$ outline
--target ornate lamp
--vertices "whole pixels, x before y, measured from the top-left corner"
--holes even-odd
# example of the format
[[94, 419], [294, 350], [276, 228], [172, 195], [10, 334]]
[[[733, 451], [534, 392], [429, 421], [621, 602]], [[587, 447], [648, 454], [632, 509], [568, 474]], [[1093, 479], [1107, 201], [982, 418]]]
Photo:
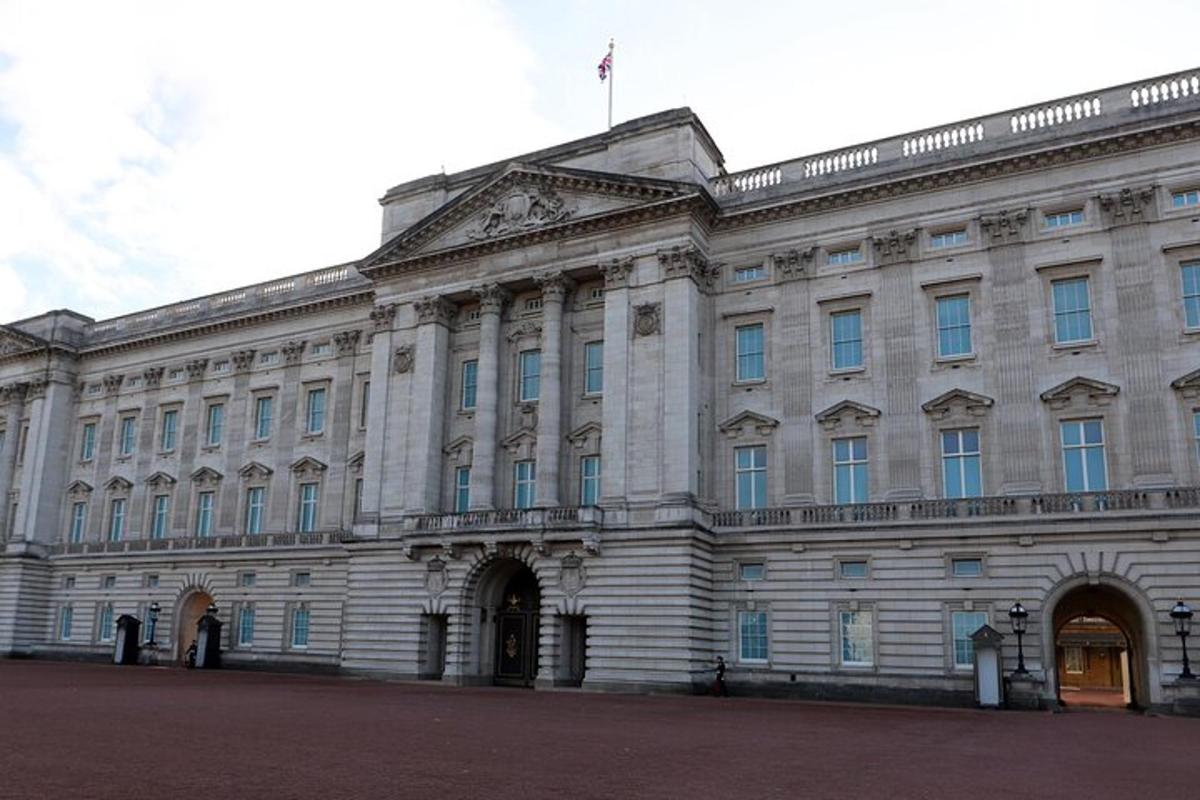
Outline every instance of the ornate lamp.
[[155, 640], [157, 623], [161, 607], [159, 603], [155, 602], [150, 604], [148, 611], [148, 619], [147, 646], [156, 646]]
[[214, 601], [207, 607], [206, 612], [209, 615], [215, 617], [218, 613], [218, 608]]
[[1018, 649], [1018, 665], [1013, 675], [1028, 675], [1025, 665], [1023, 651], [1023, 637], [1027, 629], [1028, 612], [1018, 600], [1009, 610], [1008, 614], [1013, 630], [1017, 637]]
[[1180, 599], [1169, 613], [1174, 623], [1176, 635], [1181, 638], [1183, 668], [1179, 678], [1184, 679], [1194, 679], [1195, 677], [1191, 671], [1186, 646], [1187, 638], [1190, 634], [1191, 621], [1193, 616], [1192, 609]]

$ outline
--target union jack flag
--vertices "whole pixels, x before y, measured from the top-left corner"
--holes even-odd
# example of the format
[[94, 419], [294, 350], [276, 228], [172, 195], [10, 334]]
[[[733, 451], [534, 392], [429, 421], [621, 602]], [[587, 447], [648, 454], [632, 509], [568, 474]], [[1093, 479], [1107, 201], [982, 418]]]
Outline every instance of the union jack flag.
[[612, 69], [612, 53], [608, 52], [598, 65], [598, 69], [599, 79], [603, 82], [609, 75]]

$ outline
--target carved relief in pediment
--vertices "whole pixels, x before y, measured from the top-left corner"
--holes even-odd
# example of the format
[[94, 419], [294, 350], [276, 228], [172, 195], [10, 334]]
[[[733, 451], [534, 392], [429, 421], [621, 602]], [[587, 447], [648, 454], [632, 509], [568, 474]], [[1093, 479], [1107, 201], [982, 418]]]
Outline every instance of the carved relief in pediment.
[[482, 240], [521, 232], [566, 220], [574, 213], [552, 189], [518, 181], [488, 208], [481, 213], [476, 220], [465, 232], [470, 240]]

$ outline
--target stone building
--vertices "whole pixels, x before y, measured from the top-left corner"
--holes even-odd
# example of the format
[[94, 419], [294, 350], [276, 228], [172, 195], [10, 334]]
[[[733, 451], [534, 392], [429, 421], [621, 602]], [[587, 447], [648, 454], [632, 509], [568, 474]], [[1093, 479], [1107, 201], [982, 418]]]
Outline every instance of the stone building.
[[1060, 662], [1082, 622], [1101, 620], [1126, 701], [1165, 709], [1199, 695], [1180, 675], [1182, 651], [1167, 613], [1178, 598], [1200, 599], [1200, 71], [1117, 87], [732, 174], [698, 117], [682, 108], [627, 122], [601, 134], [463, 172], [402, 183], [384, 194], [382, 246], [350, 263], [99, 322], [67, 309], [12, 323], [0, 330], [0, 523], [8, 541], [0, 562], [0, 652], [27, 657], [106, 657], [117, 616], [160, 609], [152, 654], [162, 662], [180, 659], [205, 608], [217, 605], [227, 664], [552, 687], [691, 690], [723, 654], [733, 686], [761, 693], [971, 702], [971, 633], [986, 623], [1002, 632], [1006, 673], [1017, 663], [1007, 611], [1018, 600], [1031, 612], [1023, 649], [1030, 675], [1012, 680], [1013, 697], [1050, 704], [1060, 698]]

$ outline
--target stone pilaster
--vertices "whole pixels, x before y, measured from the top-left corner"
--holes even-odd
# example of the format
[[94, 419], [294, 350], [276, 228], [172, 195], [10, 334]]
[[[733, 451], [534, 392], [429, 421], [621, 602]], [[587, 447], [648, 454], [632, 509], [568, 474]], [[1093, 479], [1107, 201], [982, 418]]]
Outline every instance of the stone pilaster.
[[871, 237], [876, 263], [883, 268], [881, 277], [883, 301], [878, 307], [884, 354], [881, 377], [886, 388], [886, 411], [888, 423], [884, 428], [884, 444], [887, 469], [884, 484], [888, 488], [886, 500], [902, 500], [922, 497], [921, 466], [922, 419], [915, 376], [919, 371], [917, 367], [914, 291], [918, 291], [914, 284], [911, 263], [917, 256], [919, 235], [915, 229], [901, 231], [894, 230]]
[[[131, 463], [135, 465], [129, 478], [135, 483], [130, 519], [135, 520], [143, 529], [143, 538], [151, 538], [153, 530], [153, 521], [149, 514], [153, 506], [152, 499], [155, 490], [143, 481], [153, 473], [157, 449], [158, 397], [161, 378], [165, 368], [153, 365], [142, 372], [143, 389], [138, 423], [136, 453]], [[179, 502], [179, 492], [174, 487], [170, 492], [172, 506]], [[172, 536], [174, 532], [168, 514], [168, 529], [165, 535]], [[173, 474], [177, 488], [180, 475]]]
[[813, 377], [809, 280], [812, 275], [812, 265], [815, 248], [809, 247], [772, 255], [775, 278], [779, 285], [779, 329], [775, 333], [775, 341], [782, 356], [779, 368], [772, 371], [772, 379], [780, 382], [783, 398], [783, 418], [779, 433], [782, 452], [775, 455], [783, 461], [783, 488], [782, 505], [812, 504], [815, 500], [813, 480], [813, 424], [812, 393]]
[[430, 513], [440, 510], [445, 414], [447, 406], [449, 327], [457, 311], [456, 306], [442, 297], [428, 296], [414, 302], [417, 323], [416, 346], [413, 356], [409, 456], [405, 483], [407, 488], [406, 513]]
[[624, 503], [626, 498], [627, 472], [626, 466], [629, 395], [628, 371], [631, 336], [629, 308], [629, 282], [634, 263], [633, 258], [613, 259], [600, 267], [605, 279], [604, 305], [603, 392], [601, 450], [601, 505], [616, 506]]
[[388, 432], [388, 406], [390, 395], [390, 378], [393, 332], [396, 310], [395, 304], [376, 305], [370, 315], [373, 330], [371, 345], [371, 391], [368, 400], [367, 425], [364, 454], [362, 504], [360, 515], [364, 522], [356, 525], [356, 529], [364, 533], [376, 533], [382, 505], [383, 476]]
[[318, 529], [348, 529], [352, 522], [346, 515], [346, 505], [343, 501], [347, 493], [353, 493], [353, 485], [348, 474], [349, 441], [355, 427], [354, 384], [355, 357], [361, 333], [357, 329], [334, 333], [333, 340], [337, 357], [333, 385], [331, 426], [327, 434], [331, 439], [327, 450], [329, 463], [322, 482], [322, 495], [318, 509]]
[[18, 447], [26, 387], [24, 383], [13, 383], [0, 387], [0, 413], [3, 413], [5, 422], [3, 446], [0, 450], [0, 541], [8, 529], [9, 503], [7, 499], [13, 487], [12, 483]]
[[500, 320], [503, 307], [509, 296], [506, 290], [495, 283], [474, 289], [480, 301], [480, 337], [477, 376], [477, 389], [473, 451], [473, 461], [471, 469], [471, 508], [482, 510], [494, 508], [498, 419], [498, 384], [500, 349]]
[[242, 528], [237, 517], [243, 483], [235, 478], [243, 463], [249, 431], [247, 418], [250, 412], [251, 395], [249, 390], [250, 378], [250, 368], [253, 362], [253, 351], [239, 351], [230, 355], [234, 370], [232, 391], [227, 402], [227, 415], [223, 439], [221, 447], [224, 452], [224, 472], [226, 479], [222, 481], [219, 490], [218, 517], [217, 529], [224, 533], [240, 532]]
[[542, 290], [543, 306], [540, 388], [538, 408], [536, 505], [543, 507], [555, 507], [561, 505], [560, 492], [560, 480], [563, 402], [562, 381], [562, 339], [564, 301], [572, 285], [569, 278], [561, 273], [549, 273], [536, 278]]
[[[109, 496], [101, 489], [109, 479], [118, 474], [130, 480], [126, 464], [114, 466], [115, 436], [118, 420], [118, 393], [124, 377], [119, 374], [110, 374], [103, 377], [104, 398], [103, 409], [98, 423], [93, 458], [97, 489], [94, 498], [99, 500], [98, 504], [93, 502], [93, 513], [89, 514], [88, 527], [92, 540], [107, 541], [109, 533], [108, 524]], [[132, 515], [126, 514], [126, 528], [123, 535], [127, 539], [136, 529], [136, 522]], [[69, 453], [69, 458], [77, 458], [79, 453]], [[72, 427], [77, 431], [78, 423], [73, 422]]]
[[47, 543], [61, 539], [59, 524], [62, 517], [62, 499], [67, 473], [68, 451], [72, 426], [62, 424], [62, 420], [74, 419], [74, 378], [61, 375], [52, 367], [49, 375], [31, 381], [27, 393], [29, 428], [16, 517], [14, 521], [12, 541], [30, 543], [36, 542]]
[[[275, 470], [268, 493], [264, 532], [288, 532], [291, 512], [296, 500], [292, 492], [290, 466], [294, 460], [294, 455], [303, 422], [301, 404], [302, 385], [300, 379], [302, 357], [307, 343], [303, 340], [292, 340], [281, 347], [284, 365], [279, 398], [278, 418], [273, 451]], [[326, 398], [327, 409], [332, 400], [332, 386]], [[325, 435], [329, 435], [327, 418]]]

